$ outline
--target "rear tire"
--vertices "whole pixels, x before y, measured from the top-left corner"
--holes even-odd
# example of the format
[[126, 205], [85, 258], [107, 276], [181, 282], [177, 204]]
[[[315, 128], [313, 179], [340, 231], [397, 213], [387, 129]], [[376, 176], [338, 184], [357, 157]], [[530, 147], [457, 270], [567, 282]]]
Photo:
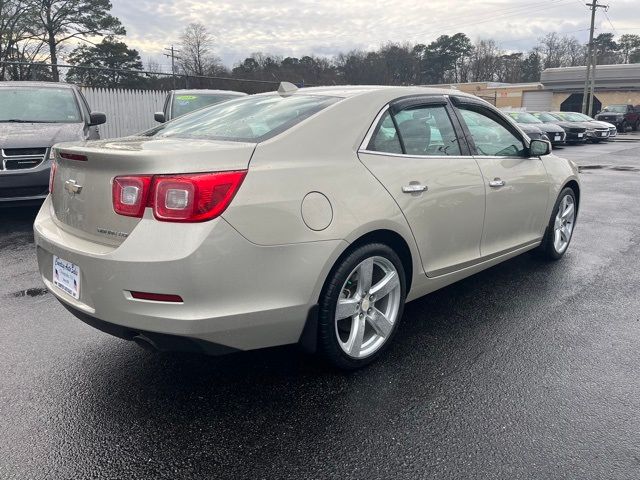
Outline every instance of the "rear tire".
[[318, 320], [318, 351], [332, 364], [340, 369], [351, 370], [361, 368], [379, 358], [395, 336], [403, 311], [406, 294], [406, 279], [402, 262], [398, 256], [389, 246], [379, 243], [372, 243], [357, 248], [342, 258], [329, 275], [320, 297]]
[[637, 121], [636, 121], [632, 128], [633, 131], [638, 131], [640, 128], [640, 120], [639, 120]]
[[571, 241], [577, 215], [577, 204], [575, 192], [568, 187], [563, 189], [557, 199], [552, 212], [551, 217], [541, 244], [537, 251], [545, 258], [551, 260], [558, 260], [563, 257], [567, 250]]

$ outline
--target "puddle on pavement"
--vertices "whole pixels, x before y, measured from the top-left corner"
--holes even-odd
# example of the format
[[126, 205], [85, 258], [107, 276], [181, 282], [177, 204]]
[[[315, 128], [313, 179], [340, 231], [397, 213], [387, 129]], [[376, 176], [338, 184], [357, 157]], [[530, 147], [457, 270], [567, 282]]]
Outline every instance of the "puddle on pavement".
[[18, 291], [11, 294], [9, 296], [18, 298], [23, 297], [36, 297], [48, 294], [48, 290], [44, 287], [33, 287], [35, 288], [30, 288], [23, 290]]

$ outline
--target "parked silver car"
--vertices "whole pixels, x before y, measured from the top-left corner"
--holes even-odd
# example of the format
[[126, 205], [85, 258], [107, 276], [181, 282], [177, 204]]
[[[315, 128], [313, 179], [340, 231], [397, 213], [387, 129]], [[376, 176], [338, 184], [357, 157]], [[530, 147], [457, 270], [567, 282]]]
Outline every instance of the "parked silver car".
[[340, 368], [358, 368], [379, 356], [397, 331], [405, 303], [536, 247], [549, 259], [562, 258], [571, 240], [581, 198], [576, 164], [550, 154], [550, 142], [530, 139], [516, 125], [488, 103], [465, 93], [418, 87], [337, 87], [297, 89], [289, 83], [273, 93], [249, 96], [207, 108], [155, 128], [136, 138], [58, 145], [50, 195], [39, 212], [34, 225], [40, 273], [48, 289], [77, 317], [104, 331], [161, 350], [174, 349], [221, 353], [295, 343], [319, 352]]
[[106, 121], [105, 114], [97, 112], [92, 112], [86, 100], [78, 88], [72, 85], [47, 82], [0, 82], [0, 205], [18, 202], [42, 201], [48, 194], [48, 188], [51, 162], [49, 157], [52, 145], [56, 143], [76, 140], [99, 139], [98, 126]]
[[174, 90], [169, 92], [165, 100], [163, 111], [154, 113], [154, 118], [157, 122], [163, 123], [199, 109], [232, 99], [248, 95], [246, 93], [228, 90], [215, 90], [195, 89], [193, 90]]

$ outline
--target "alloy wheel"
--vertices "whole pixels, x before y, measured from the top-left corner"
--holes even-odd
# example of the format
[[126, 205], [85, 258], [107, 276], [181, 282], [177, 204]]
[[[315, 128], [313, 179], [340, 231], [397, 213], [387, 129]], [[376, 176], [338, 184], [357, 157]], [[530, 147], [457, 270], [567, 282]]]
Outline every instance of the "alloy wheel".
[[335, 322], [335, 331], [340, 348], [351, 358], [364, 358], [373, 354], [381, 348], [389, 337], [398, 318], [401, 302], [401, 286], [398, 272], [392, 262], [382, 256], [374, 256], [365, 259], [352, 270], [343, 286], [336, 305]]
[[574, 226], [576, 211], [574, 198], [570, 195], [565, 195], [560, 202], [554, 225], [554, 238], [553, 242], [556, 252], [563, 253], [567, 248], [569, 244]]

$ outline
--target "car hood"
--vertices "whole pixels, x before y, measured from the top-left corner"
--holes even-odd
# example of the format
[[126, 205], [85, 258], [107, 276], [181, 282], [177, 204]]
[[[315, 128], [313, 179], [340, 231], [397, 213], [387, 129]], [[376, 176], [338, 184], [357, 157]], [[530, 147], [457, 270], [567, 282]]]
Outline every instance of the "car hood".
[[60, 142], [75, 141], [84, 139], [84, 124], [80, 123], [67, 124], [55, 123], [4, 123], [0, 122], [0, 148], [16, 148], [49, 147]]
[[542, 123], [540, 124], [535, 124], [534, 126], [547, 133], [563, 133], [564, 129], [560, 126], [556, 124], [552, 123]]
[[617, 127], [613, 124], [606, 122], [598, 120], [589, 123], [599, 124], [598, 125], [600, 126], [610, 128], [615, 128]]
[[536, 134], [540, 134], [543, 133], [541, 129], [537, 126], [535, 126], [539, 124], [526, 124], [518, 123], [519, 128], [523, 131], [528, 134], [532, 133]]

